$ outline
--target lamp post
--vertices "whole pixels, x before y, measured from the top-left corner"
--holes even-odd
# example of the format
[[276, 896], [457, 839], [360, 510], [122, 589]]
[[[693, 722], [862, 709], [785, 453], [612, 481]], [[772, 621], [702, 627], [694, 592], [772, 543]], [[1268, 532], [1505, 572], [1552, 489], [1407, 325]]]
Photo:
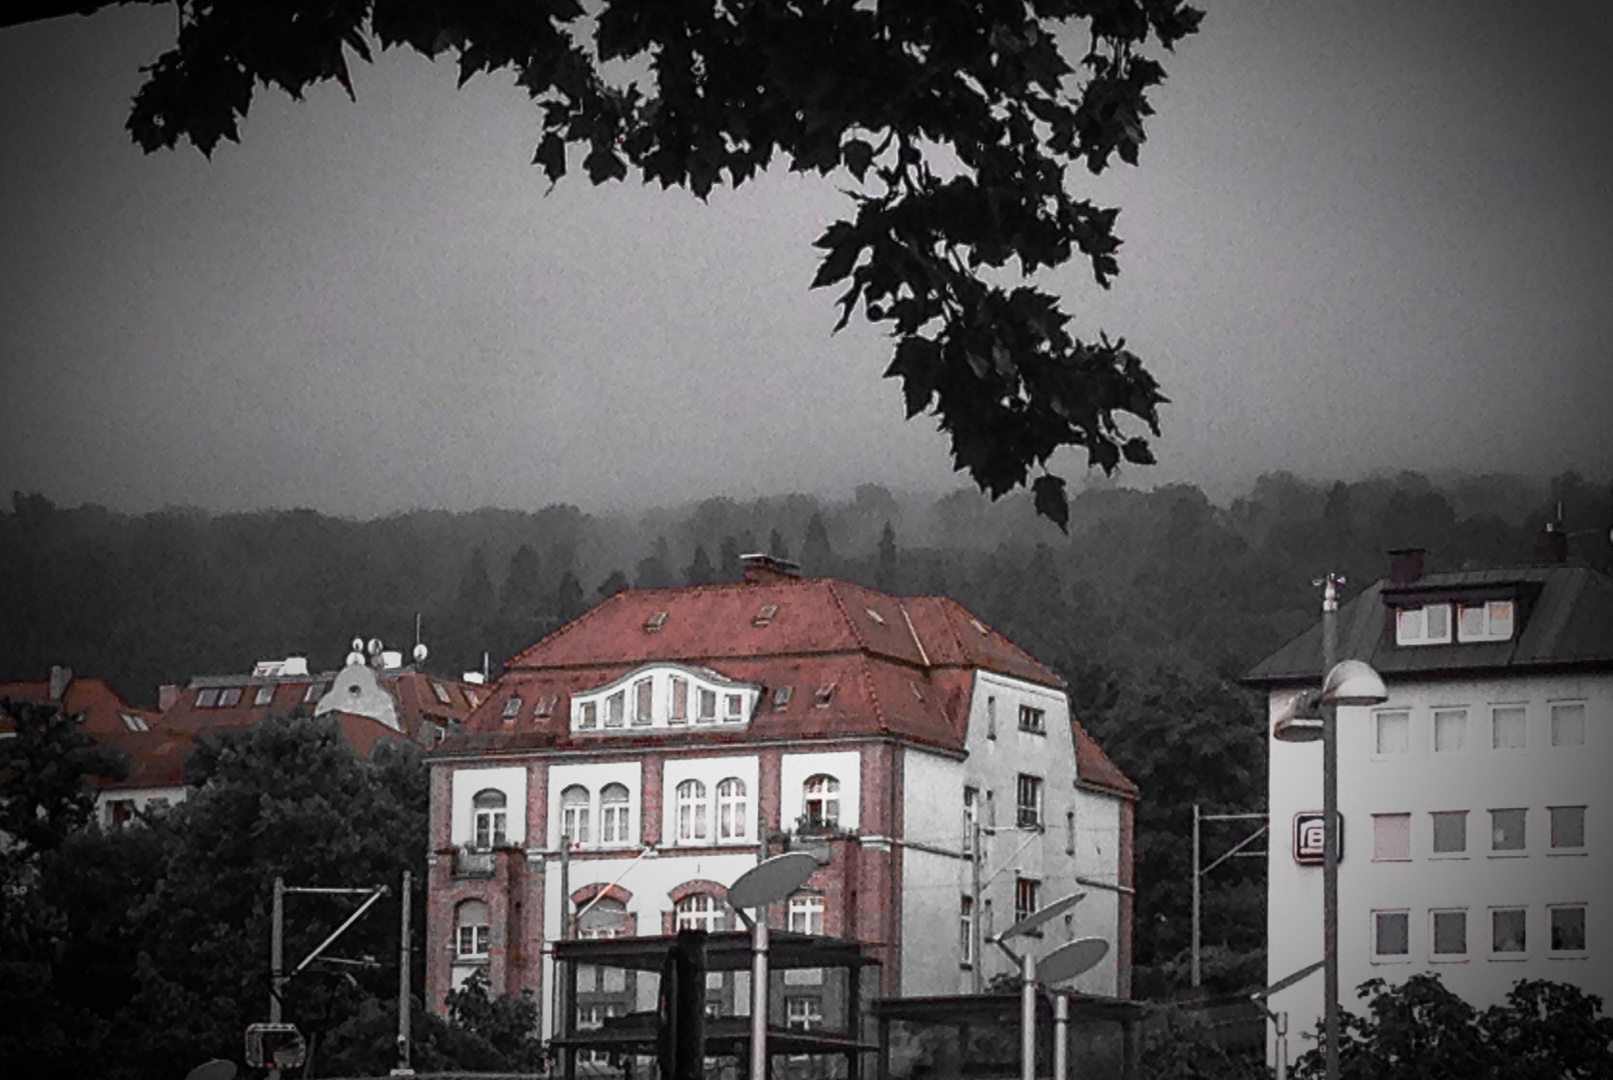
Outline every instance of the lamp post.
[[1310, 742], [1320, 738], [1323, 745], [1324, 917], [1324, 1059], [1326, 1080], [1338, 1080], [1340, 1073], [1339, 1050], [1338, 902], [1337, 709], [1340, 705], [1377, 705], [1388, 699], [1382, 678], [1367, 664], [1356, 659], [1336, 662], [1338, 587], [1344, 583], [1343, 577], [1330, 573], [1315, 583], [1323, 586], [1322, 653], [1324, 679], [1321, 689], [1303, 694], [1287, 708], [1274, 727], [1274, 738], [1284, 742]]
[[[766, 1080], [769, 1075], [768, 1026], [769, 994], [769, 955], [768, 909], [771, 904], [787, 897], [803, 885], [819, 865], [815, 856], [797, 850], [765, 859], [737, 879], [728, 889], [727, 902], [745, 920], [744, 908], [756, 908], [755, 918], [751, 920], [753, 958], [750, 1069], [751, 1080]], [[855, 1017], [859, 1003], [849, 1005], [849, 1013]]]

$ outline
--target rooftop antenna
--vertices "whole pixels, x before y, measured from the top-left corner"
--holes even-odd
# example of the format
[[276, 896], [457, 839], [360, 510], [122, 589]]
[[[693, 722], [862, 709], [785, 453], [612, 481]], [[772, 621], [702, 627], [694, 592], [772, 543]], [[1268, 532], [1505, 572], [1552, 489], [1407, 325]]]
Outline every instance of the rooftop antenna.
[[415, 619], [415, 644], [412, 651], [412, 655], [416, 664], [422, 664], [428, 656], [429, 651], [426, 646], [421, 640], [421, 613], [417, 612]]
[[489, 653], [484, 650], [483, 661], [483, 675], [484, 685], [490, 681], [490, 666]]

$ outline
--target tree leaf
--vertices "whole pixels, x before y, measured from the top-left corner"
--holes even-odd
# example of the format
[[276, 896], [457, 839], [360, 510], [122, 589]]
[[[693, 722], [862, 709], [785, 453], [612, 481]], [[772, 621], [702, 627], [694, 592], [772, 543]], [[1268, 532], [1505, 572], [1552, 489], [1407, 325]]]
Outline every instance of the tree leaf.
[[1037, 478], [1032, 484], [1035, 508], [1038, 514], [1054, 522], [1064, 534], [1068, 534], [1069, 509], [1066, 493], [1066, 482], [1060, 477], [1050, 473], [1045, 473]]

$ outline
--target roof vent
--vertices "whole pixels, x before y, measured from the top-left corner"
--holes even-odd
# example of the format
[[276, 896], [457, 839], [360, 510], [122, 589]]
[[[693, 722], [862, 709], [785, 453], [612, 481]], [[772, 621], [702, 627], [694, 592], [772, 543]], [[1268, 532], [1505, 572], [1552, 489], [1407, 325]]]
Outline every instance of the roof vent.
[[800, 565], [789, 560], [762, 553], [740, 555], [740, 561], [744, 571], [744, 582], [749, 583], [764, 583], [780, 581], [798, 580], [802, 577]]
[[1415, 583], [1422, 578], [1426, 550], [1422, 548], [1391, 549], [1390, 583], [1394, 585], [1406, 585]]

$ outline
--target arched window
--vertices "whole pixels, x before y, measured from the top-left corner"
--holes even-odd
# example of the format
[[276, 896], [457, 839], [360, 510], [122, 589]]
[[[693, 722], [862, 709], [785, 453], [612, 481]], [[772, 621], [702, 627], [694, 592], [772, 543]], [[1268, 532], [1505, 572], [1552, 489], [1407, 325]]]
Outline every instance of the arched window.
[[746, 788], [744, 782], [737, 778], [726, 778], [717, 787], [718, 838], [723, 840], [744, 839], [747, 833], [747, 807]]
[[712, 895], [704, 893], [696, 893], [679, 900], [675, 907], [675, 929], [698, 929], [714, 932], [726, 929], [726, 919], [722, 906]]
[[807, 825], [811, 827], [837, 827], [839, 819], [839, 798], [840, 784], [837, 778], [826, 774], [816, 774], [805, 781], [804, 788], [804, 811]]
[[612, 938], [628, 936], [629, 919], [625, 903], [618, 899], [606, 897], [591, 903], [578, 919], [578, 936], [584, 938]]
[[459, 905], [456, 912], [456, 952], [459, 958], [480, 959], [488, 957], [490, 941], [489, 912], [487, 904], [479, 900], [466, 900]]
[[504, 845], [506, 841], [506, 796], [502, 791], [490, 788], [480, 791], [473, 797], [474, 831], [474, 844], [477, 849], [485, 850]]
[[621, 844], [629, 842], [629, 792], [626, 786], [613, 782], [602, 789], [600, 799], [600, 842], [604, 844]]
[[561, 792], [562, 837], [574, 843], [585, 844], [589, 842], [589, 821], [590, 793], [586, 787], [579, 785], [570, 785]]
[[703, 841], [708, 839], [706, 787], [701, 781], [691, 779], [681, 782], [676, 789], [677, 822], [678, 828], [677, 838], [681, 842]]

